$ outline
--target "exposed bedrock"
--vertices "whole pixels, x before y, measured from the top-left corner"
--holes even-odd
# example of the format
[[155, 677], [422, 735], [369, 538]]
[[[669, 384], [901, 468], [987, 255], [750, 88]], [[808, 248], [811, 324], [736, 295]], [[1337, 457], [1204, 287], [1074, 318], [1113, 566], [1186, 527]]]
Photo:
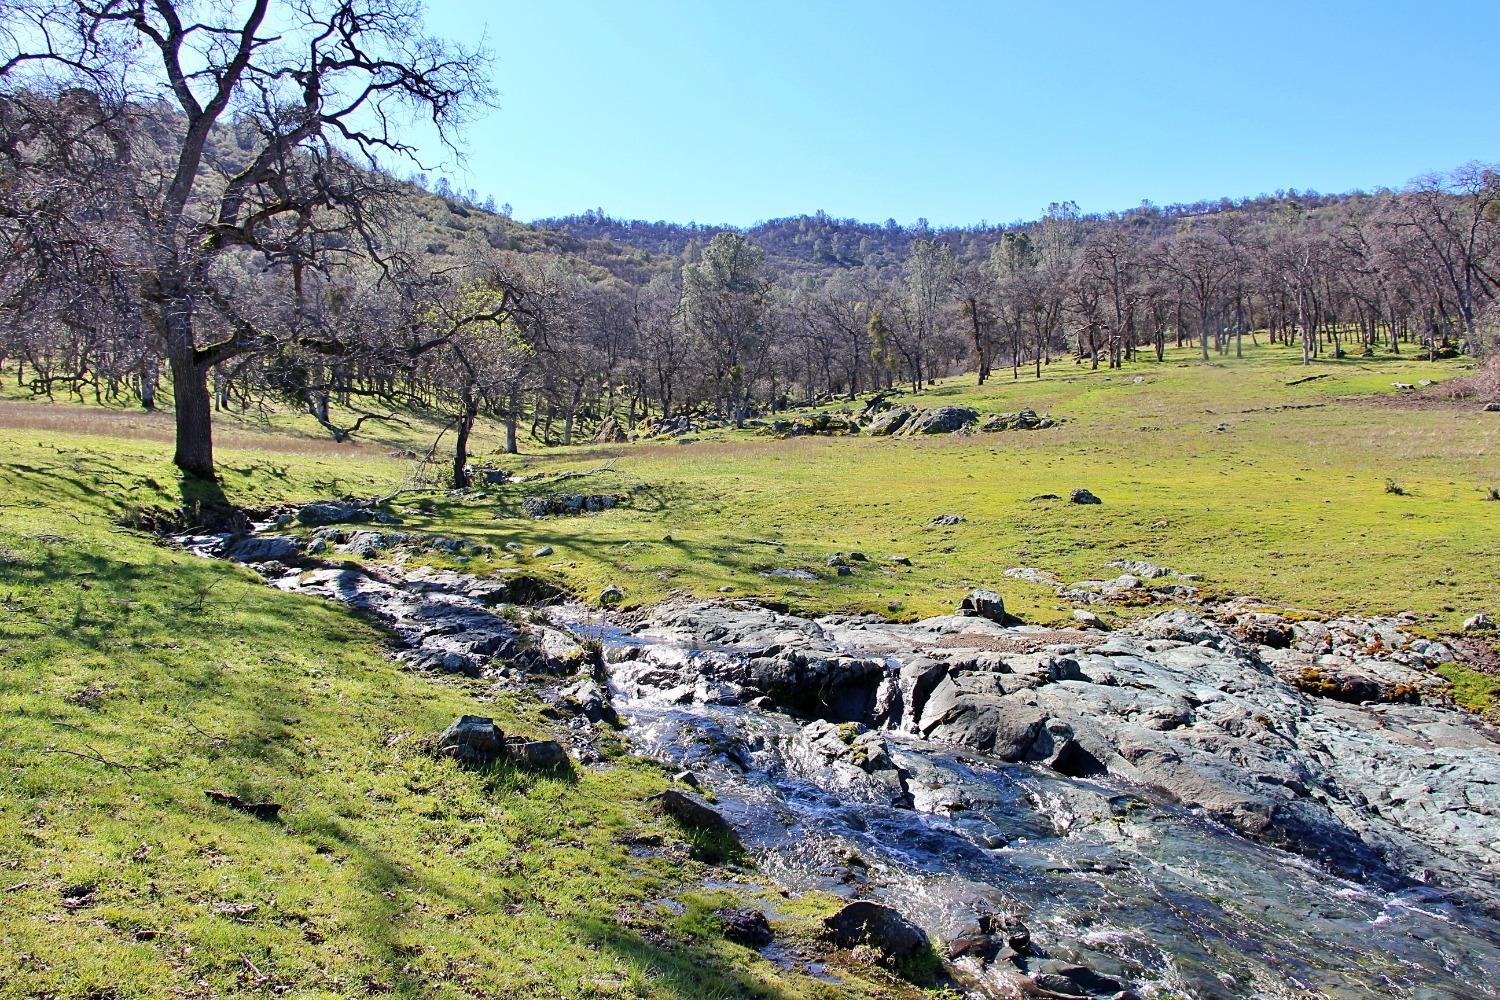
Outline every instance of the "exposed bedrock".
[[[969, 749], [1009, 762], [1038, 762], [1070, 778], [1105, 775], [1133, 784], [1259, 840], [1316, 858], [1343, 873], [1389, 884], [1430, 880], [1500, 898], [1500, 738], [1493, 728], [1437, 698], [1428, 666], [1449, 656], [1445, 647], [1404, 633], [1393, 620], [1286, 623], [1285, 649], [1244, 641], [1226, 625], [1177, 609], [1111, 633], [1006, 626], [975, 616], [943, 616], [907, 625], [863, 617], [796, 618], [744, 603], [677, 603], [651, 611], [630, 643], [613, 650], [615, 682], [630, 696], [712, 704], [769, 703], [824, 724], [807, 728], [792, 761], [827, 769], [844, 788], [894, 804], [912, 800], [909, 782], [874, 731], [887, 730]], [[1335, 681], [1310, 690], [1306, 670], [1327, 678], [1367, 678], [1364, 703], [1355, 703]], [[1365, 641], [1335, 645], [1335, 636], [1363, 633]]]

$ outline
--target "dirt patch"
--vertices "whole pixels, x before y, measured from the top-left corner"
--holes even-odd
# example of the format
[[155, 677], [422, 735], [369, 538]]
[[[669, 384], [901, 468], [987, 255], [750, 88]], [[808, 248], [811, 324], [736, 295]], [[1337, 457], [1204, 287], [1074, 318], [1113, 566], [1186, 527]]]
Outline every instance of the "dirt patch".
[[1465, 638], [1448, 639], [1448, 643], [1455, 653], [1459, 664], [1487, 675], [1500, 677], [1500, 654], [1488, 643], [1478, 639]]
[[[0, 428], [68, 434], [103, 436], [170, 443], [176, 435], [171, 411], [148, 412], [55, 403], [6, 401], [0, 403]], [[261, 432], [220, 423], [214, 433], [216, 447], [302, 454], [376, 455], [388, 452], [389, 448], [367, 443], [337, 443], [329, 439], [302, 436], [283, 430]]]
[[1480, 413], [1484, 409], [1485, 401], [1469, 398], [1454, 398], [1448, 395], [1440, 384], [1421, 390], [1406, 392], [1394, 392], [1350, 398], [1351, 404], [1390, 409], [1459, 412]]

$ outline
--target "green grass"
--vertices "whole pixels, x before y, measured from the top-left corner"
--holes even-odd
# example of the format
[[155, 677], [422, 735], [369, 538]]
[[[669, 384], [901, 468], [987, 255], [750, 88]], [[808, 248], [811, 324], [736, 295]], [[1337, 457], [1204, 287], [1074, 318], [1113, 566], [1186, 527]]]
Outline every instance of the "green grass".
[[[462, 712], [494, 715], [508, 731], [540, 734], [545, 727], [535, 702], [398, 671], [374, 630], [338, 608], [270, 590], [242, 569], [187, 557], [119, 525], [210, 498], [181, 486], [167, 462], [166, 416], [0, 400], [0, 906], [0, 996], [294, 995], [731, 997], [900, 996], [911, 990], [869, 966], [839, 966], [839, 986], [784, 971], [723, 940], [699, 905], [676, 917], [656, 902], [699, 886], [709, 869], [689, 857], [690, 837], [655, 816], [644, 799], [667, 783], [657, 768], [623, 757], [569, 779], [464, 771], [413, 748]], [[1054, 363], [1043, 380], [945, 381], [916, 401], [973, 405], [988, 413], [1034, 407], [1068, 419], [1061, 429], [921, 440], [771, 439], [714, 431], [698, 443], [576, 447], [516, 458], [498, 455], [495, 427], [477, 435], [479, 458], [519, 471], [599, 470], [584, 479], [509, 485], [456, 498], [441, 492], [402, 495], [408, 530], [461, 536], [496, 547], [466, 570], [536, 572], [590, 600], [611, 583], [636, 607], [679, 594], [756, 596], [807, 611], [868, 610], [908, 618], [951, 608], [971, 586], [999, 588], [1014, 612], [1043, 623], [1069, 614], [1049, 590], [1004, 578], [1006, 566], [1037, 565], [1074, 579], [1106, 575], [1111, 558], [1145, 558], [1206, 577], [1205, 586], [1319, 611], [1419, 612], [1435, 634], [1494, 604], [1500, 506], [1484, 497], [1500, 480], [1500, 418], [1474, 409], [1393, 404], [1390, 382], [1453, 377], [1459, 366], [1390, 358], [1297, 365], [1293, 350], [1255, 347], [1245, 359], [1199, 364], [1188, 351], [1113, 373]], [[365, 446], [332, 446], [303, 417], [270, 410], [263, 420], [221, 420], [223, 494], [245, 507], [394, 489], [411, 468], [394, 450], [426, 444], [426, 428], [389, 428]], [[527, 492], [617, 492], [630, 502], [600, 515], [532, 521], [518, 511]], [[207, 802], [206, 788], [283, 803], [283, 820], [269, 824]], [[1494, 703], [1495, 679], [1454, 669], [1457, 696], [1476, 707]], [[622, 841], [643, 831], [665, 836], [671, 852], [636, 858]], [[871, 557], [843, 578], [823, 566], [829, 554], [857, 549]], [[1030, 498], [1086, 486], [1105, 501], [1093, 507]], [[830, 901], [807, 897], [790, 933], [807, 935]], [[96, 885], [92, 906], [65, 909], [63, 889]], [[791, 567], [814, 572], [808, 583], [763, 575]], [[960, 513], [965, 523], [934, 529], [930, 519]]]
[[[142, 508], [176, 506], [183, 496], [153, 443], [6, 432], [0, 463], [0, 718], [0, 900], [0, 997], [299, 996], [506, 997], [845, 997], [910, 995], [911, 990], [877, 969], [848, 962], [838, 986], [786, 971], [725, 940], [705, 921], [676, 916], [659, 901], [689, 891], [712, 871], [688, 857], [688, 834], [656, 816], [645, 799], [668, 784], [658, 768], [626, 756], [566, 777], [464, 770], [421, 752], [417, 743], [463, 712], [493, 715], [507, 732], [542, 734], [540, 707], [528, 697], [493, 698], [476, 682], [443, 682], [401, 671], [385, 654], [380, 635], [339, 608], [270, 589], [241, 569], [180, 554], [115, 523]], [[253, 503], [388, 486], [400, 468], [377, 460], [355, 471], [322, 456], [228, 453], [225, 488], [237, 500]], [[264, 821], [207, 801], [209, 788], [283, 805], [279, 821]], [[646, 832], [665, 838], [666, 854], [637, 857], [623, 841]], [[90, 886], [89, 905], [69, 909], [64, 899]]]
[[1500, 722], [1500, 677], [1483, 673], [1455, 664], [1445, 664], [1439, 668], [1439, 673], [1453, 685], [1453, 697], [1455, 701], [1495, 722]]
[[[964, 403], [992, 413], [1029, 406], [1069, 418], [1061, 429], [927, 439], [806, 438], [775, 441], [734, 432], [711, 433], [698, 443], [578, 447], [496, 463], [518, 470], [605, 469], [586, 479], [507, 486], [465, 499], [440, 498], [422, 526], [525, 549], [551, 544], [557, 554], [533, 565], [523, 554], [506, 561], [551, 574], [587, 598], [611, 583], [625, 590], [627, 604], [649, 604], [673, 593], [712, 594], [722, 588], [812, 611], [854, 608], [909, 618], [950, 608], [973, 586], [995, 586], [1023, 616], [1046, 622], [1069, 613], [1048, 590], [1004, 578], [1004, 568], [1025, 565], [1053, 569], [1072, 579], [1112, 575], [1111, 558], [1145, 558], [1206, 577], [1207, 587], [1325, 611], [1419, 612], [1441, 631], [1495, 600], [1492, 568], [1500, 559], [1500, 505], [1486, 499], [1486, 487], [1500, 480], [1500, 421], [1474, 408], [1409, 407], [1374, 398], [1391, 392], [1390, 382], [1452, 376], [1456, 368], [1404, 360], [1326, 362], [1310, 370], [1329, 377], [1288, 387], [1307, 374], [1290, 350], [1261, 347], [1241, 362], [1138, 365], [1121, 373], [1055, 364], [1042, 382], [1000, 380], [982, 389], [954, 380], [916, 401]], [[629, 507], [577, 518], [529, 521], [518, 516], [521, 495], [548, 490], [614, 492], [632, 497]], [[852, 549], [872, 558], [840, 578], [823, 567], [828, 555]], [[1045, 493], [1065, 497], [1075, 486], [1088, 488], [1105, 500], [1099, 507], [1030, 499]], [[818, 579], [801, 582], [762, 575], [779, 567], [812, 569]], [[928, 522], [941, 513], [962, 513], [965, 523], [939, 529]], [[911, 568], [881, 561], [892, 554], [911, 558]], [[1400, 495], [1385, 491], [1393, 477], [1404, 485]]]

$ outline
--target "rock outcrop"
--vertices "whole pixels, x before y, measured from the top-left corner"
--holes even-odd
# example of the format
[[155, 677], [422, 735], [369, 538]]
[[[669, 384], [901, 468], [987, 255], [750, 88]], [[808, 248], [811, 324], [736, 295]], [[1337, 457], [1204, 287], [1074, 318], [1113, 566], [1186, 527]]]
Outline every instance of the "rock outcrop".
[[[836, 786], [894, 803], [910, 796], [910, 781], [878, 739], [879, 729], [907, 733], [1011, 761], [1035, 761], [1072, 778], [1108, 774], [1271, 844], [1310, 855], [1349, 875], [1396, 883], [1415, 870], [1500, 897], [1500, 851], [1490, 833], [1500, 818], [1500, 735], [1481, 722], [1443, 703], [1428, 667], [1451, 655], [1445, 648], [1381, 622], [1292, 622], [1293, 644], [1286, 649], [1248, 643], [1228, 625], [1185, 610], [1171, 611], [1110, 633], [1008, 626], [979, 616], [945, 616], [905, 625], [860, 617], [795, 618], [743, 603], [680, 603], [656, 608], [640, 633], [646, 644], [616, 649], [615, 682], [636, 698], [677, 691], [674, 697], [737, 703], [764, 696], [788, 710], [813, 717], [791, 756], [829, 769]], [[1421, 692], [1414, 699], [1394, 690], [1368, 704], [1351, 703], [1360, 688], [1319, 688], [1298, 680], [1303, 657], [1330, 677], [1370, 676], [1387, 685], [1411, 684]]]

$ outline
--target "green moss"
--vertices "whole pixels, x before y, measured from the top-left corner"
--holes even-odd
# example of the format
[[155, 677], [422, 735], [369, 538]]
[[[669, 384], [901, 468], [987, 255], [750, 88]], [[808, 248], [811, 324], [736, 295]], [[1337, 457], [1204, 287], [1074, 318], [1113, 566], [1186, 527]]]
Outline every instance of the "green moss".
[[1457, 703], [1500, 724], [1500, 677], [1484, 673], [1456, 664], [1442, 664], [1437, 670], [1453, 685], [1452, 696]]

